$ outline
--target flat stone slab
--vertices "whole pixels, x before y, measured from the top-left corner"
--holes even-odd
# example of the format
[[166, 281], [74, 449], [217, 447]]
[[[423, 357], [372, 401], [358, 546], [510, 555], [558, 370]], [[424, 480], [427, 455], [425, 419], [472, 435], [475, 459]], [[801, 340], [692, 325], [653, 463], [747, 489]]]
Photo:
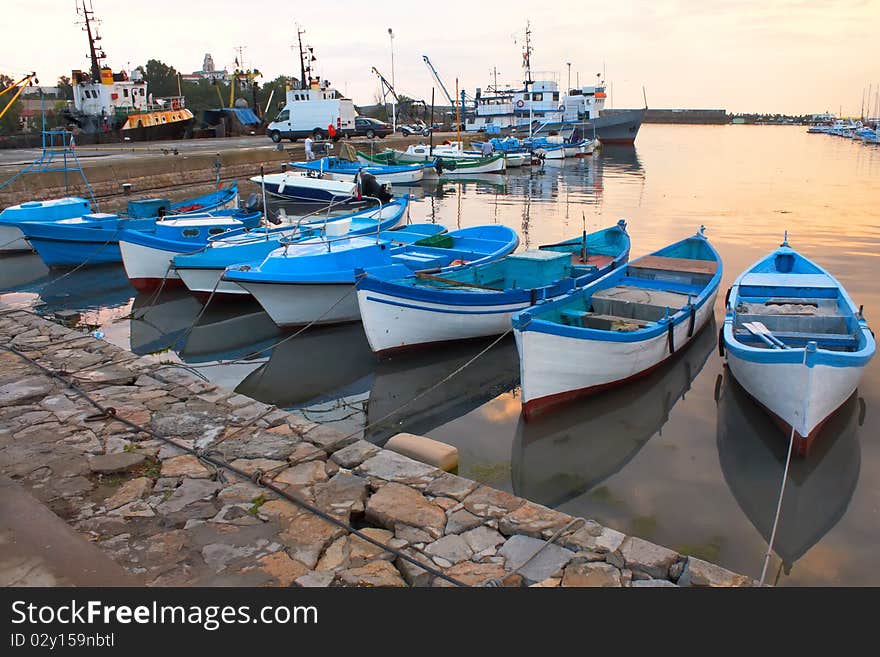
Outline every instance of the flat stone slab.
[[166, 514], [175, 513], [182, 510], [191, 504], [202, 500], [209, 499], [222, 487], [220, 483], [204, 479], [184, 479], [180, 486], [174, 490], [167, 500], [160, 504], [156, 509], [159, 513]]
[[612, 565], [602, 562], [571, 564], [566, 569], [561, 583], [562, 587], [622, 587], [620, 571]]
[[473, 551], [467, 542], [459, 535], [454, 534], [443, 537], [432, 543], [425, 548], [424, 552], [432, 557], [437, 564], [446, 568], [469, 559], [473, 555]]
[[53, 390], [52, 382], [44, 377], [38, 377], [34, 376], [0, 386], [0, 406], [9, 406], [21, 404], [28, 401], [42, 398], [48, 394]]
[[522, 535], [514, 535], [498, 551], [498, 555], [506, 559], [505, 565], [509, 571], [519, 568], [519, 572], [529, 583], [536, 583], [551, 577], [554, 573], [565, 566], [574, 555], [572, 551], [554, 544], [549, 545], [523, 567], [520, 567], [544, 545], [546, 541]]
[[357, 440], [357, 441], [335, 452], [331, 456], [332, 460], [342, 467], [350, 469], [354, 468], [378, 453], [381, 449], [373, 444], [363, 440]]
[[679, 558], [679, 554], [674, 551], [636, 537], [629, 537], [623, 543], [620, 549], [627, 568], [641, 571], [657, 579], [664, 579], [668, 578], [670, 568]]
[[146, 455], [134, 452], [117, 452], [119, 453], [91, 456], [88, 457], [89, 470], [97, 474], [108, 474], [124, 472], [134, 468], [142, 464], [146, 461]]
[[388, 481], [410, 484], [421, 484], [426, 485], [442, 472], [438, 469], [393, 452], [384, 450], [370, 458], [358, 466], [355, 471], [358, 474], [375, 477]]
[[752, 581], [748, 577], [734, 573], [721, 567], [691, 556], [688, 558], [678, 582], [680, 587], [746, 587], [752, 585]]
[[393, 529], [398, 523], [415, 527], [426, 531], [434, 537], [440, 537], [446, 524], [446, 514], [437, 506], [428, 501], [422, 494], [410, 487], [395, 483], [388, 483], [370, 497], [366, 509], [366, 517], [389, 529]]

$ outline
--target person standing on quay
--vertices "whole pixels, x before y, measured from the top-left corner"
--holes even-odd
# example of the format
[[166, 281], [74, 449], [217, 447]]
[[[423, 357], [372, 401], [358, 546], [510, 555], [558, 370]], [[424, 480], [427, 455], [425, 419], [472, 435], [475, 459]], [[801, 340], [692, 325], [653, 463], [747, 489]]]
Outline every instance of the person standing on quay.
[[306, 159], [308, 161], [314, 160], [314, 155], [312, 149], [313, 140], [312, 140], [311, 136], [306, 136], [304, 143]]

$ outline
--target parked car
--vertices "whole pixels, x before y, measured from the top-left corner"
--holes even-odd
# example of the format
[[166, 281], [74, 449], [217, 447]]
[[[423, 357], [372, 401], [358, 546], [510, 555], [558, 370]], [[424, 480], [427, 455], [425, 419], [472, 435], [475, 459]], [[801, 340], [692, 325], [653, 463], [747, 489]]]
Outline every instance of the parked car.
[[393, 133], [393, 129], [391, 125], [373, 118], [357, 116], [355, 120], [354, 136], [365, 136], [371, 139], [375, 137], [383, 138]]

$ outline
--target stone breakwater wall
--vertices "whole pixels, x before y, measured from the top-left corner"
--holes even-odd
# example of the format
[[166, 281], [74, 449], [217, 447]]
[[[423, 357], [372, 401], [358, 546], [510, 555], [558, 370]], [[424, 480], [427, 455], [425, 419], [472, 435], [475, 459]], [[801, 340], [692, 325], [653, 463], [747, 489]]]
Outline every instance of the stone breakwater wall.
[[[439, 470], [277, 408], [222, 389], [181, 368], [161, 363], [157, 356], [141, 357], [26, 311], [0, 307], [0, 344], [11, 346], [52, 371], [61, 371], [102, 405], [116, 408], [116, 414], [182, 444], [205, 450], [247, 472], [265, 472], [279, 487], [361, 530], [364, 534], [468, 585], [477, 587], [491, 580], [506, 586], [609, 586], [613, 587], [750, 586], [754, 581], [701, 560], [585, 520], [568, 529], [536, 557], [525, 563], [545, 541], [575, 520], [571, 516]], [[0, 472], [13, 479], [145, 585], [394, 586], [450, 586], [449, 582], [336, 526], [251, 481], [242, 480], [146, 434], [134, 432], [115, 420], [94, 418], [95, 408], [66, 385], [9, 350], [0, 349]]]

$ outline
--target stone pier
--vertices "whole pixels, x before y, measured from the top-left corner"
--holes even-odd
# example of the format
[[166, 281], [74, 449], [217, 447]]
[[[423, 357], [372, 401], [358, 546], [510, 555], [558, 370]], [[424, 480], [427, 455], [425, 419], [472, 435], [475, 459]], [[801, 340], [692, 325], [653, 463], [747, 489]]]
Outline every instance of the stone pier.
[[[584, 519], [580, 520], [515, 496], [439, 470], [277, 408], [222, 389], [155, 356], [141, 357], [26, 311], [0, 306], [0, 345], [11, 346], [52, 371], [60, 371], [117, 415], [249, 472], [262, 471], [287, 492], [335, 516], [388, 546], [467, 585], [657, 587], [754, 585], [752, 579]], [[451, 586], [449, 582], [324, 520], [264, 488], [111, 419], [93, 417], [96, 409], [64, 384], [8, 350], [0, 349], [0, 473], [14, 481], [30, 504], [41, 503], [121, 568], [119, 583], [139, 582], [149, 586]], [[53, 570], [50, 562], [29, 579], [8, 539], [0, 556], [0, 583], [52, 582], [38, 573]], [[0, 527], [6, 533], [17, 508], [0, 504]], [[63, 565], [67, 549], [40, 556]], [[530, 557], [555, 534], [558, 538], [535, 558]]]

